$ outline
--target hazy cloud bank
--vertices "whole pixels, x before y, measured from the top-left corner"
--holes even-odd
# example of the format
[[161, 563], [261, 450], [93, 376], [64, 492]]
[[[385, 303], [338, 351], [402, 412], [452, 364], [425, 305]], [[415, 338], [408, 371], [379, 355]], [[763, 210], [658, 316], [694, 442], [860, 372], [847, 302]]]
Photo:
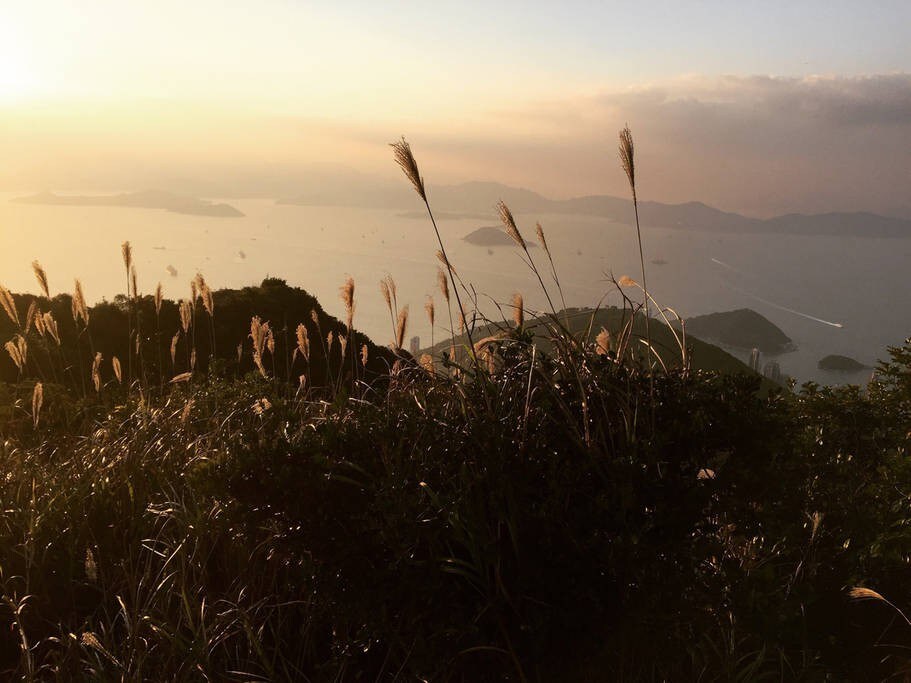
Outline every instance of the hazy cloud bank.
[[481, 179], [528, 187], [557, 198], [593, 194], [626, 194], [625, 181], [616, 160], [616, 133], [627, 121], [636, 136], [641, 195], [661, 201], [701, 200], [726, 209], [762, 216], [794, 211], [863, 210], [909, 215], [908, 179], [911, 168], [911, 74], [848, 77], [777, 78], [765, 76], [689, 77], [630, 90], [556, 94], [550, 99], [524, 103], [519, 93], [504, 89], [499, 103], [470, 102], [449, 117], [424, 118], [404, 109], [376, 121], [369, 112], [343, 120], [329, 120], [306, 113], [229, 112], [210, 105], [183, 106], [163, 101], [130, 106], [45, 107], [24, 112], [0, 111], [5, 162], [0, 172], [0, 189], [140, 189], [144, 186], [226, 195], [252, 193], [287, 197], [297, 186], [317, 184], [324, 164], [397, 179], [387, 144], [404, 133], [412, 143], [429, 185]]

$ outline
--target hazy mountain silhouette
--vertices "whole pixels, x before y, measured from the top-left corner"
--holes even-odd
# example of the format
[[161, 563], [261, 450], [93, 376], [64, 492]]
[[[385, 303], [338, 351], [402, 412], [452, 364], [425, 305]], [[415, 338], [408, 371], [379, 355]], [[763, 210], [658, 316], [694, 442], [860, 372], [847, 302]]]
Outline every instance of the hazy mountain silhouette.
[[[646, 201], [640, 203], [640, 217], [645, 226], [741, 233], [824, 235], [870, 237], [911, 237], [911, 220], [879, 215], [867, 212], [810, 214], [791, 214], [765, 219], [754, 218], [720, 210], [697, 201], [677, 204]], [[427, 188], [433, 210], [452, 214], [496, 217], [495, 205], [500, 199], [507, 203], [514, 213], [548, 214], [570, 214], [603, 217], [613, 222], [630, 223], [633, 213], [629, 199], [605, 195], [586, 196], [562, 200], [553, 200], [528, 189], [516, 188], [493, 182], [474, 181], [453, 185], [441, 185]], [[305, 205], [327, 205], [411, 209], [405, 216], [418, 218], [424, 215], [415, 209], [419, 201], [409, 186], [394, 188], [381, 181], [374, 184], [365, 181], [362, 188], [325, 188], [306, 191], [279, 203]]]

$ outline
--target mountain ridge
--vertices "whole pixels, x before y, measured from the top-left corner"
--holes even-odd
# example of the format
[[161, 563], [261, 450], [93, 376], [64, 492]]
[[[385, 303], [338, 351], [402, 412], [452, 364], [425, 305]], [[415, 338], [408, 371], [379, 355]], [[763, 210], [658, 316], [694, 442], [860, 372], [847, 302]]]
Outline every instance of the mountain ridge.
[[[716, 208], [697, 200], [680, 203], [639, 201], [640, 218], [644, 226], [730, 233], [743, 233], [872, 237], [911, 237], [911, 220], [867, 212], [790, 213], [768, 218], [756, 218]], [[633, 214], [630, 199], [608, 195], [588, 195], [566, 199], [550, 199], [532, 190], [514, 187], [491, 181], [468, 181], [463, 183], [436, 186], [428, 189], [428, 197], [434, 210], [455, 215], [475, 214], [496, 216], [495, 204], [503, 200], [515, 214], [525, 213], [579, 215], [599, 217], [618, 223], [631, 224]], [[303, 193], [293, 198], [280, 199], [277, 203], [296, 205], [327, 205], [408, 210], [415, 207], [414, 196], [407, 187], [389, 193], [387, 185], [381, 194], [373, 193], [379, 201], [371, 201], [370, 196], [320, 190]], [[420, 214], [412, 211], [405, 216], [417, 218]]]

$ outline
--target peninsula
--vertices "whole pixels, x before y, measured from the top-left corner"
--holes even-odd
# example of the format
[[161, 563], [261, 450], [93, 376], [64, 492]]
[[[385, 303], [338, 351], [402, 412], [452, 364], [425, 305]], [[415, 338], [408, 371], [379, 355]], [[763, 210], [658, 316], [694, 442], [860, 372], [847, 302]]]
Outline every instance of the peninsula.
[[44, 192], [29, 196], [11, 199], [14, 203], [48, 205], [91, 206], [109, 206], [135, 208], [161, 209], [175, 213], [216, 217], [241, 217], [245, 215], [230, 204], [213, 202], [163, 191], [143, 191], [110, 195], [89, 196], [79, 195], [60, 195], [49, 192]]

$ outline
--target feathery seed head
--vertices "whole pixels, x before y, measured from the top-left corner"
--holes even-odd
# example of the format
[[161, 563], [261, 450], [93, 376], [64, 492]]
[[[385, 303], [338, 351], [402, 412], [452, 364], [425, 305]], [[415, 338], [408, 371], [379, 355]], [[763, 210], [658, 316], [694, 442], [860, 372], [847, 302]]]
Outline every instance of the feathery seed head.
[[362, 344], [361, 351], [361, 363], [365, 368], [368, 361], [369, 353], [369, 349], [366, 343]]
[[392, 306], [391, 293], [389, 288], [388, 283], [385, 278], [379, 282], [381, 293], [383, 297], [390, 312], [392, 311]]
[[633, 196], [635, 197], [636, 188], [635, 179], [634, 147], [633, 138], [630, 129], [627, 124], [619, 133], [619, 142], [618, 153], [622, 167], [628, 178]]
[[536, 224], [536, 234], [538, 239], [546, 253], [550, 258], [549, 248], [545, 236], [543, 228], [539, 221]]
[[17, 327], [21, 327], [18, 312], [12, 295], [8, 289], [1, 285], [0, 286], [0, 303], [9, 318]]
[[118, 383], [122, 383], [122, 371], [121, 364], [119, 360], [116, 356], [112, 356], [112, 368]]
[[346, 310], [346, 319], [347, 327], [350, 333], [353, 325], [354, 303], [354, 297], [355, 285], [353, 277], [348, 277], [345, 283], [340, 289], [340, 295]]
[[513, 320], [516, 328], [521, 328], [524, 324], [524, 303], [522, 295], [519, 293], [514, 293], [512, 302], [513, 310]]
[[59, 348], [61, 344], [61, 340], [59, 335], [58, 328], [56, 321], [51, 313], [47, 312], [41, 316], [43, 326], [47, 334], [49, 334]]
[[497, 203], [498, 213], [507, 233], [520, 248], [527, 250], [526, 244], [517, 227], [513, 216], [507, 205], [502, 200]]
[[214, 297], [212, 291], [207, 284], [203, 280], [201, 291], [201, 296], [204, 307], [207, 313], [210, 317], [214, 317]]
[[132, 249], [129, 241], [122, 242], [122, 257], [126, 272], [130, 273], [129, 272], [132, 266]]
[[596, 354], [607, 356], [610, 350], [611, 336], [610, 334], [603, 326], [596, 338]]
[[22, 335], [16, 335], [12, 340], [5, 343], [4, 347], [20, 373], [24, 371], [27, 361], [27, 343], [25, 339]]
[[89, 314], [80, 279], [75, 279], [73, 301], [74, 313], [74, 321], [77, 317], [82, 320], [84, 325], [88, 325], [89, 319]]
[[305, 325], [302, 323], [296, 327], [297, 349], [307, 362], [309, 362], [310, 350], [310, 346], [307, 329]]
[[449, 304], [450, 300], [450, 296], [448, 280], [446, 273], [442, 268], [438, 268], [437, 278], [438, 280], [438, 285], [446, 303]]
[[43, 403], [43, 384], [40, 382], [36, 382], [33, 390], [32, 403], [32, 408], [33, 426], [37, 428]]
[[101, 386], [101, 382], [100, 369], [103, 358], [101, 352], [96, 352], [93, 362], [91, 376], [96, 392], [100, 392]]
[[[36, 307], [33, 320], [35, 328], [39, 335], [44, 338], [46, 334], [45, 319], [40, 309]], [[26, 332], [28, 328], [28, 325], [26, 325]]]
[[163, 293], [162, 284], [159, 282], [157, 285], [154, 297], [154, 301], [156, 313], [156, 315], [160, 315], [161, 308], [163, 299]]
[[885, 601], [885, 598], [879, 593], [871, 589], [864, 587], [852, 587], [848, 592], [848, 597], [854, 600], [872, 600]]
[[192, 306], [191, 302], [184, 299], [180, 301], [179, 310], [181, 325], [184, 333], [188, 334], [192, 321]]
[[396, 349], [402, 349], [403, 347], [408, 321], [408, 305], [405, 305], [400, 311], [398, 317], [396, 328]]
[[433, 297], [428, 295], [425, 304], [425, 311], [431, 326], [433, 326], [435, 321], [435, 310]]
[[40, 315], [37, 307], [37, 303], [34, 299], [30, 304], [26, 315], [25, 324], [25, 328], [24, 330], [26, 335], [30, 331], [31, 327], [35, 320], [36, 315]]
[[403, 136], [400, 141], [389, 144], [393, 149], [395, 162], [399, 165], [411, 183], [422, 200], [427, 201], [423, 178], [421, 176], [409, 144]]
[[37, 280], [42, 291], [45, 297], [49, 299], [49, 288], [46, 273], [38, 261], [34, 260], [31, 264]]

